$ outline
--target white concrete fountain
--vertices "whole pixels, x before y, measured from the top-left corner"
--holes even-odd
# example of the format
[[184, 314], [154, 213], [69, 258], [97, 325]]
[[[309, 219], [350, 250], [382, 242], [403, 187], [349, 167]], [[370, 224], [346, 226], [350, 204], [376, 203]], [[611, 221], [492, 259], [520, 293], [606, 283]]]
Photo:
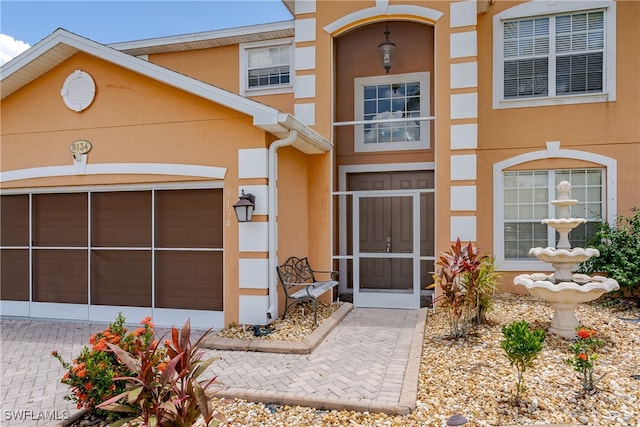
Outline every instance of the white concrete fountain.
[[578, 304], [594, 300], [606, 293], [620, 288], [616, 280], [599, 276], [591, 276], [573, 273], [578, 264], [591, 258], [599, 256], [599, 251], [594, 248], [571, 248], [568, 236], [571, 231], [587, 220], [583, 218], [570, 218], [569, 207], [576, 204], [577, 200], [569, 198], [571, 186], [569, 182], [563, 180], [557, 187], [559, 194], [558, 200], [552, 200], [551, 204], [559, 208], [559, 219], [546, 219], [541, 221], [559, 232], [559, 238], [557, 248], [550, 247], [544, 248], [533, 248], [528, 252], [544, 262], [552, 264], [555, 272], [550, 274], [543, 273], [523, 274], [514, 277], [514, 284], [525, 286], [530, 294], [545, 300], [554, 308], [554, 314], [549, 331], [565, 338], [572, 339], [576, 337], [575, 327], [579, 324], [575, 312]]

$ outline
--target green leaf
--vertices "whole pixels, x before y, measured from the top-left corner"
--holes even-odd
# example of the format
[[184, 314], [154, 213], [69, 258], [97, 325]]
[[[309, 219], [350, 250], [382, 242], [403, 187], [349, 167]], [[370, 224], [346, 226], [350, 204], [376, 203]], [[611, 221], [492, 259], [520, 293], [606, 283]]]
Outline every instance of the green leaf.
[[124, 350], [118, 346], [108, 343], [108, 347], [113, 351], [121, 362], [125, 364], [128, 369], [137, 374], [140, 373], [141, 369], [140, 363]]
[[131, 407], [127, 405], [116, 403], [112, 403], [108, 404], [102, 404], [98, 406], [100, 410], [101, 409], [117, 412], [136, 413], [138, 412], [137, 409]]
[[130, 391], [127, 397], [127, 400], [129, 404], [133, 405], [137, 400], [140, 394], [144, 389], [143, 385], [138, 387]]

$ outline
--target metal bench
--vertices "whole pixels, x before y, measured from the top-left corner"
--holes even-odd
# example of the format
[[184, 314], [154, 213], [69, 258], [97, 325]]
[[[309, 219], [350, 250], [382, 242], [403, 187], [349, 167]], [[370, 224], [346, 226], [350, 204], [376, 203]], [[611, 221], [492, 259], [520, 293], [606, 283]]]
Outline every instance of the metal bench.
[[[289, 308], [301, 301], [308, 300], [313, 303], [314, 313], [314, 322], [317, 327], [318, 324], [317, 319], [318, 297], [327, 291], [331, 291], [339, 282], [336, 279], [338, 271], [321, 271], [311, 269], [309, 262], [307, 257], [301, 258], [291, 256], [284, 264], [277, 267], [278, 275], [286, 296], [286, 303], [283, 318], [285, 318]], [[318, 273], [329, 274], [330, 280], [322, 281], [318, 281], [314, 275]]]

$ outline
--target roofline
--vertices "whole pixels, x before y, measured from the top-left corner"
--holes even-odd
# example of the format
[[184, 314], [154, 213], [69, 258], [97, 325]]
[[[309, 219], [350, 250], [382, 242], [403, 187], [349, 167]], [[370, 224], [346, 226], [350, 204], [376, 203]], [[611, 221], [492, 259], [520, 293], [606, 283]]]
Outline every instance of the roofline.
[[[40, 42], [0, 68], [0, 86], [7, 82], [15, 74], [29, 65], [35, 65], [39, 58], [47, 63], [30, 75], [31, 80], [16, 78], [16, 81], [9, 91], [2, 90], [1, 99], [5, 98], [34, 79], [44, 74], [76, 53], [81, 51], [150, 78], [252, 117], [254, 125], [279, 137], [290, 129], [298, 129], [300, 137], [295, 144], [300, 150], [311, 154], [329, 151], [333, 147], [332, 143], [290, 115], [268, 106], [179, 73], [69, 32], [63, 29], [58, 29]], [[53, 57], [53, 61], [43, 56], [60, 45], [64, 45], [71, 48]]]
[[106, 46], [122, 51], [144, 49], [161, 46], [178, 46], [187, 43], [202, 42], [204, 41], [226, 39], [224, 44], [235, 44], [240, 43], [249, 36], [281, 31], [294, 30], [294, 19], [285, 21], [238, 27], [172, 36], [153, 38], [124, 42], [113, 43]]

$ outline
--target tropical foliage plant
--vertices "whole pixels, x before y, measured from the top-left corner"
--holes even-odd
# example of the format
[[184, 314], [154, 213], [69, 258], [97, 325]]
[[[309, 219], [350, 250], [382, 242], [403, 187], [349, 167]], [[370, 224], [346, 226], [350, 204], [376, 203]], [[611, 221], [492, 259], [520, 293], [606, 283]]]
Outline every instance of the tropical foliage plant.
[[528, 323], [524, 320], [514, 322], [502, 328], [502, 333], [504, 338], [501, 342], [501, 347], [505, 352], [509, 360], [511, 366], [515, 367], [517, 374], [517, 378], [514, 399], [515, 406], [519, 406], [523, 395], [527, 389], [524, 383], [524, 373], [533, 366], [534, 361], [542, 350], [544, 341], [547, 333], [541, 329], [531, 330]]
[[436, 264], [438, 270], [434, 277], [435, 282], [440, 288], [442, 292], [435, 302], [440, 304], [448, 311], [450, 331], [450, 336], [457, 339], [465, 337], [473, 324], [483, 322], [487, 311], [491, 306], [499, 277], [496, 271], [493, 258], [488, 255], [480, 255], [479, 250], [470, 242], [464, 246], [458, 238], [448, 251], [442, 253]]
[[[192, 345], [190, 322], [187, 321], [180, 332], [175, 326], [171, 330], [171, 339], [164, 340], [164, 349], [159, 349], [157, 340], [152, 341], [146, 348], [138, 349], [134, 352], [128, 352], [113, 344], [107, 344], [117, 357], [134, 374], [117, 379], [126, 381], [125, 391], [97, 406], [102, 409], [133, 414], [132, 418], [120, 420], [120, 423], [129, 422], [151, 427], [160, 426], [185, 427], [193, 425], [201, 416], [206, 426], [218, 423], [218, 416], [213, 410], [213, 404], [205, 392], [215, 382], [216, 377], [202, 381], [198, 379], [217, 358], [204, 358], [205, 353], [200, 348], [201, 341], [211, 332], [207, 331]], [[121, 424], [111, 424], [115, 427]]]

